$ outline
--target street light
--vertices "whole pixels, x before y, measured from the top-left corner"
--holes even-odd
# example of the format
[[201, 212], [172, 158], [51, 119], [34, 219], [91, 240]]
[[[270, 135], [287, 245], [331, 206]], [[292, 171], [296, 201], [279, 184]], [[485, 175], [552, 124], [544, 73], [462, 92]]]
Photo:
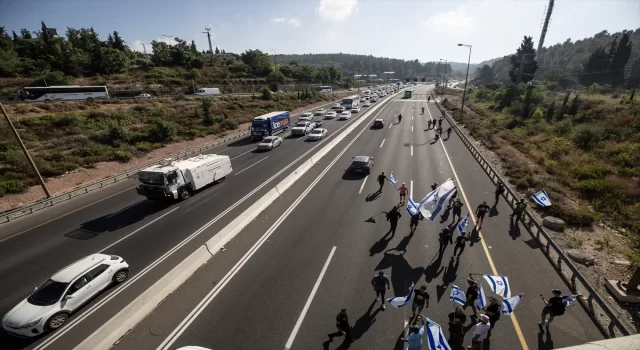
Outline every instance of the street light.
[[465, 83], [464, 87], [462, 104], [461, 109], [460, 118], [462, 118], [463, 114], [465, 100], [467, 88], [468, 72], [469, 74], [470, 59], [472, 47], [472, 45], [462, 44], [459, 43], [458, 46], [462, 46], [470, 48], [469, 49], [468, 64], [466, 74]]

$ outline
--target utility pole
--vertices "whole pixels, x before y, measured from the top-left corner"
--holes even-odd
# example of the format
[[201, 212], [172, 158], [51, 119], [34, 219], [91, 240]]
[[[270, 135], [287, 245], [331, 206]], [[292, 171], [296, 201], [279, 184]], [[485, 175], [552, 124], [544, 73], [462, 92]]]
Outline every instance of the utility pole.
[[445, 60], [444, 69], [442, 90], [441, 97], [441, 104], [444, 99], [444, 95], [447, 83], [446, 80], [446, 73], [448, 62], [449, 61]]
[[144, 54], [147, 54], [146, 47], [146, 46], [143, 42], [143, 46]]
[[464, 87], [462, 103], [461, 107], [460, 118], [464, 117], [463, 116], [464, 107], [466, 95], [467, 88], [468, 76], [470, 64], [470, 59], [472, 47], [472, 45], [460, 44], [457, 45], [460, 46], [468, 47], [469, 49], [468, 64], [466, 74], [465, 83]]
[[554, 5], [554, 0], [549, 0], [549, 4], [547, 9], [546, 11], [546, 15], [542, 29], [536, 54], [535, 60], [539, 62], [539, 56], [544, 43], [549, 23], [550, 23], [551, 16]]
[[2, 103], [0, 103], [0, 108], [6, 120], [24, 153], [31, 166], [33, 170], [36, 174], [43, 190], [45, 193], [47, 198], [51, 198], [51, 194], [48, 189], [35, 164], [19, 135], [17, 131], [11, 121]]
[[205, 28], [205, 32], [201, 32], [204, 33], [207, 35], [209, 47], [212, 59], [214, 54], [212, 47], [210, 31], [211, 31], [211, 28]]
[[273, 53], [274, 62], [275, 66], [276, 90], [276, 94], [278, 98], [278, 109], [280, 109], [280, 95], [279, 91], [278, 72], [278, 67], [275, 50], [272, 49]]
[[440, 59], [437, 66], [437, 71], [436, 88], [437, 88], [439, 82], [440, 66], [440, 65], [442, 61], [442, 59]]

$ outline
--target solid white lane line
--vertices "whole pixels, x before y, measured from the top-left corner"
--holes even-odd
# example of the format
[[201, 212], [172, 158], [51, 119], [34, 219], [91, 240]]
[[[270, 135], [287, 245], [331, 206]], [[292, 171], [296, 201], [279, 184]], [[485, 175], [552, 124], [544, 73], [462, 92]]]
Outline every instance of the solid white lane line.
[[413, 156], [413, 145], [411, 145], [411, 156]]
[[414, 120], [414, 116], [412, 114], [412, 120]]
[[411, 129], [412, 133], [414, 131], [414, 127], [412, 124]]
[[302, 323], [305, 316], [316, 293], [329, 265], [332, 258], [336, 249], [334, 245], [328, 257], [308, 298], [298, 319], [285, 345], [285, 349], [290, 349]]
[[116, 241], [97, 252], [97, 253], [101, 253], [105, 251], [113, 246], [129, 237], [150, 225], [157, 221], [161, 219], [172, 212], [178, 209], [180, 207], [175, 207], [175, 208], [155, 219], [125, 236]]
[[257, 149], [255, 148], [253, 149], [251, 149], [238, 155], [234, 157], [230, 158], [230, 160], [233, 160], [237, 158], [250, 152], [252, 152]]
[[413, 196], [413, 180], [411, 180], [410, 183], [410, 198], [414, 197]]
[[238, 172], [233, 175], [236, 176], [252, 167], [264, 160], [268, 158], [270, 156], [267, 156], [249, 166]]
[[381, 142], [380, 148], [382, 148], [386, 139], [382, 139], [384, 140]]
[[367, 179], [369, 175], [367, 175], [364, 179], [359, 190], [359, 194], [361, 194]]
[[393, 124], [393, 119], [390, 123], [389, 128], [390, 129], [391, 128]]

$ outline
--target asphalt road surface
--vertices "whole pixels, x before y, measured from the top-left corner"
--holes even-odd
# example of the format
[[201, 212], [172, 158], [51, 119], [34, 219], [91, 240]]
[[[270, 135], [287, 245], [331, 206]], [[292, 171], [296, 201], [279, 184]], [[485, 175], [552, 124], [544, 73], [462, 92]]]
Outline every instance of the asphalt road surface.
[[[307, 141], [305, 137], [293, 138], [286, 133], [278, 136], [283, 137], [283, 145], [269, 152], [254, 152], [256, 143], [248, 139], [218, 146], [207, 153], [228, 154], [232, 160], [233, 171], [224, 182], [205, 188], [186, 201], [169, 203], [150, 201], [135, 192], [136, 180], [127, 180], [2, 225], [0, 232], [0, 253], [3, 262], [0, 266], [0, 313], [4, 314], [33, 291], [33, 289], [58, 270], [87, 255], [98, 252], [120, 255], [131, 265], [129, 281], [136, 280], [113, 297], [114, 288], [103, 293], [71, 318], [65, 328], [51, 336], [29, 339], [17, 339], [0, 330], [0, 343], [3, 349], [71, 349], [183, 259], [241, 213], [250, 204], [265, 193], [323, 146], [330, 139], [359, 117], [355, 113], [350, 121], [324, 120], [322, 127], [328, 129], [328, 136], [322, 141]], [[82, 316], [87, 318], [72, 326]]]
[[[332, 349], [349, 347], [339, 337], [330, 343], [326, 334], [335, 331], [335, 316], [343, 307], [348, 309], [355, 342], [349, 346], [354, 349], [403, 349], [402, 337], [411, 313], [410, 306], [380, 310], [369, 280], [379, 271], [384, 271], [392, 283], [386, 297], [407, 295], [409, 284], [426, 285], [431, 304], [422, 313], [442, 325], [447, 338], [447, 315], [453, 308], [449, 295], [453, 283], [465, 289], [468, 274], [498, 274], [508, 276], [513, 295], [525, 293], [512, 316], [502, 316], [493, 331], [489, 345], [491, 349], [549, 349], [580, 344], [604, 338], [581, 307], [576, 303], [550, 325], [550, 332], [540, 333], [537, 325], [543, 305], [538, 294], [550, 297], [552, 288], [559, 288], [566, 294], [571, 294], [528, 233], [518, 224], [511, 223], [508, 215], [511, 211], [503, 199], [492, 209], [481, 230], [472, 230], [472, 239], [459, 260], [451, 259], [453, 247], [449, 245], [443, 254], [438, 254], [437, 233], [452, 220], [450, 211], [434, 222], [423, 220], [414, 234], [410, 234], [408, 215], [404, 207], [397, 231], [392, 235], [383, 214], [400, 201], [398, 191], [387, 182], [379, 195], [375, 177], [381, 172], [394, 172], [400, 183], [405, 181], [414, 200], [419, 201], [430, 191], [430, 184], [454, 178], [460, 190], [464, 216], [471, 205], [473, 212], [482, 201], [493, 202], [493, 185], [454, 132], [449, 140], [433, 141], [434, 130], [427, 130], [427, 120], [436, 117], [437, 109], [426, 101], [426, 86], [418, 86], [411, 100], [397, 98], [368, 118], [385, 118], [385, 128], [370, 130], [371, 123], [363, 123], [287, 191], [194, 275], [115, 345], [114, 349], [175, 349], [189, 344], [214, 349]], [[344, 173], [353, 156], [366, 155], [376, 158], [371, 176], [356, 176]], [[470, 345], [471, 331], [465, 336], [465, 345]], [[396, 120], [399, 113], [403, 115], [401, 124]], [[485, 282], [485, 293], [492, 294]]]

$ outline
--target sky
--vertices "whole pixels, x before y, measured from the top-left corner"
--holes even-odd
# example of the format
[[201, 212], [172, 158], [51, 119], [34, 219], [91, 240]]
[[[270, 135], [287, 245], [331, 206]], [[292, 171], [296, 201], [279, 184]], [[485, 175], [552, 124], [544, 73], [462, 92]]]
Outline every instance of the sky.
[[[92, 26], [105, 40], [109, 32], [117, 31], [132, 49], [142, 51], [144, 43], [150, 53], [152, 40], [170, 41], [175, 37], [195, 42], [200, 50], [209, 48], [204, 28], [211, 28], [213, 47], [218, 46], [228, 52], [240, 53], [248, 49], [258, 49], [271, 54], [334, 53], [347, 53], [426, 61], [446, 60], [466, 63], [469, 51], [457, 43], [472, 45], [471, 63], [475, 63], [513, 53], [525, 35], [532, 36], [537, 46], [548, 1], [514, 0], [509, 1], [473, 0], [464, 1], [394, 0], [231, 0], [106, 0], [0, 0], [0, 26], [5, 26], [9, 32], [23, 28], [40, 30], [40, 21], [64, 34], [67, 27], [79, 28]], [[640, 28], [640, 0], [556, 0], [545, 44], [549, 46], [570, 38], [575, 41], [607, 29], [610, 33]]]

